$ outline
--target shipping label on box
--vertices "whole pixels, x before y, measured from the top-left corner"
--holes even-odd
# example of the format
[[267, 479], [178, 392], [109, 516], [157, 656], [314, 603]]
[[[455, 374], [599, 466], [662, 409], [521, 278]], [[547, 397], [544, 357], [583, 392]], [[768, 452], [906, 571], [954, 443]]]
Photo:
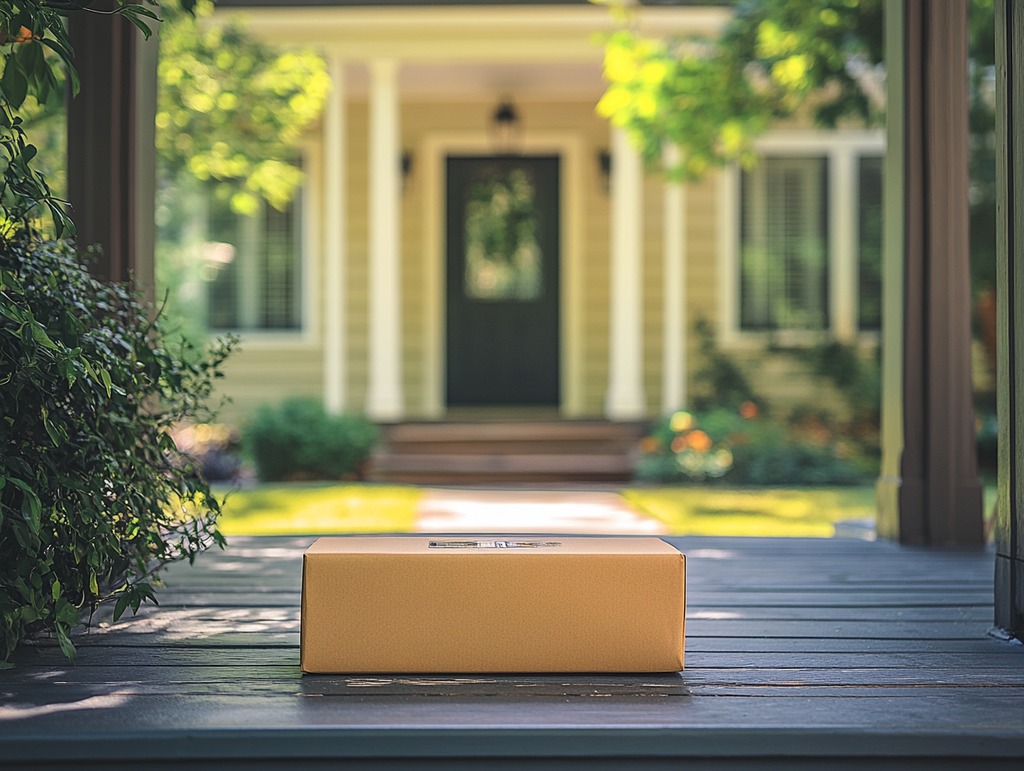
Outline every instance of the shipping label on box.
[[532, 538], [490, 535], [477, 537], [354, 536], [320, 538], [304, 553], [301, 620], [301, 668], [312, 673], [668, 672], [684, 667], [685, 558], [677, 549], [655, 537], [554, 537]]

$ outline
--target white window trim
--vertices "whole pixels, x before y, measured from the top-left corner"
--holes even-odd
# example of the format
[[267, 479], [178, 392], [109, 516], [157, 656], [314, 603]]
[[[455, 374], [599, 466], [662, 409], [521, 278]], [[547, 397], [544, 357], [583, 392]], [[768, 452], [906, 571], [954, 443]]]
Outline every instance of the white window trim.
[[320, 283], [320, 261], [312, 257], [322, 253], [322, 244], [319, 223], [322, 187], [324, 183], [321, 157], [322, 151], [318, 142], [309, 141], [302, 144], [300, 152], [304, 176], [301, 188], [298, 223], [301, 248], [300, 257], [300, 291], [301, 303], [299, 328], [294, 330], [278, 330], [228, 329], [208, 330], [214, 336], [233, 335], [238, 337], [242, 348], [246, 350], [303, 349], [313, 349], [320, 345], [319, 303], [317, 293]]
[[878, 332], [857, 329], [858, 290], [857, 239], [858, 195], [857, 159], [863, 155], [884, 154], [885, 136], [883, 130], [797, 130], [770, 132], [756, 142], [755, 147], [761, 156], [810, 156], [825, 157], [828, 165], [829, 195], [829, 291], [830, 327], [824, 331], [800, 330], [746, 331], [740, 328], [739, 301], [741, 205], [740, 168], [734, 164], [722, 170], [719, 188], [719, 256], [718, 286], [719, 308], [718, 339], [721, 345], [732, 348], [760, 348], [769, 342], [786, 346], [812, 345], [826, 338], [868, 345], [877, 344]]

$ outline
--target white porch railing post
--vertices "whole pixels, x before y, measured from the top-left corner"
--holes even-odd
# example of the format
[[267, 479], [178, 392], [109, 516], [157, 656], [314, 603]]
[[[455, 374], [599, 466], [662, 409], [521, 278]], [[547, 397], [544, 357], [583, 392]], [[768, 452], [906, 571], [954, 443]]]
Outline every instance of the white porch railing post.
[[[686, 406], [686, 337], [685, 333], [686, 315], [686, 244], [685, 187], [682, 182], [667, 180], [664, 191], [664, 302], [662, 413], [667, 414]], [[677, 145], [671, 144], [666, 146], [664, 155], [666, 167], [670, 168], [678, 165], [682, 157]]]
[[400, 167], [397, 62], [393, 60], [376, 60], [371, 63], [369, 189], [370, 228], [369, 273], [369, 377], [366, 411], [371, 419], [386, 422], [399, 420], [403, 416], [404, 406], [401, 382], [401, 282], [399, 244], [400, 222]]
[[613, 420], [629, 420], [644, 417], [646, 410], [643, 383], [642, 288], [642, 222], [643, 176], [642, 159], [622, 129], [612, 129], [612, 199], [609, 368], [609, 382], [606, 400], [606, 416]]
[[324, 160], [326, 168], [324, 198], [325, 223], [324, 238], [324, 284], [323, 288], [324, 320], [324, 406], [329, 413], [338, 414], [346, 408], [345, 367], [346, 345], [345, 325], [346, 243], [346, 216], [345, 181], [347, 176], [345, 158], [346, 136], [344, 64], [335, 54], [329, 58], [332, 87], [324, 117]]

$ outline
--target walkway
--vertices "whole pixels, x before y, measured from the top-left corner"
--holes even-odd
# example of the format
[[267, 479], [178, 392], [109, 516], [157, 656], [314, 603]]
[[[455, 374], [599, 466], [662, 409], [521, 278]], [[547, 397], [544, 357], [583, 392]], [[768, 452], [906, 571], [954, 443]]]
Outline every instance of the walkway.
[[298, 665], [301, 554], [312, 538], [233, 538], [228, 551], [201, 555], [194, 568], [179, 564], [168, 570], [159, 608], [147, 607], [136, 618], [110, 625], [100, 619], [92, 633], [79, 636], [79, 665], [69, 667], [52, 641], [24, 648], [15, 656], [16, 669], [0, 672], [0, 767], [212, 769], [403, 768], [722, 768], [1019, 768], [1024, 736], [1024, 646], [988, 637], [992, 616], [992, 553], [933, 551], [846, 539], [671, 538], [688, 555], [687, 669], [662, 675], [578, 675], [301, 676]]
[[660, 535], [668, 532], [661, 522], [638, 512], [616, 493], [569, 490], [508, 490], [427, 488], [419, 505], [415, 531], [426, 533], [535, 533], [539, 532]]

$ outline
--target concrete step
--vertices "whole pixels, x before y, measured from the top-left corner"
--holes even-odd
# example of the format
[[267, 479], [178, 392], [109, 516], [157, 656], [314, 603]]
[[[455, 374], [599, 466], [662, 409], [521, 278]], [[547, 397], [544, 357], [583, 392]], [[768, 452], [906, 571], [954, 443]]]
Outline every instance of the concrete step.
[[453, 423], [409, 423], [392, 426], [385, 430], [382, 443], [372, 457], [368, 476], [370, 480], [426, 484], [481, 484], [539, 482], [627, 481], [631, 478], [636, 445], [645, 428], [644, 424], [595, 421], [474, 421]]

